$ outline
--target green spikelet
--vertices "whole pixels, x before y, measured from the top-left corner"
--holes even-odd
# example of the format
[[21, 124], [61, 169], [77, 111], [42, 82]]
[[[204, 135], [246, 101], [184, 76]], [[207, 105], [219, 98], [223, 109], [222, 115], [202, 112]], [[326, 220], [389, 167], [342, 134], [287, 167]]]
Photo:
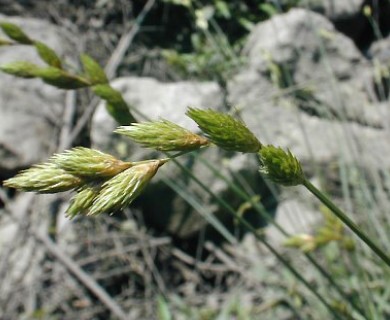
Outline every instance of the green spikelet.
[[96, 184], [84, 185], [77, 193], [72, 199], [71, 203], [66, 212], [66, 215], [70, 218], [72, 218], [79, 214], [84, 215], [88, 215], [89, 209], [93, 203], [93, 202], [99, 193], [100, 189], [100, 185]]
[[260, 172], [264, 174], [267, 178], [276, 183], [281, 184], [285, 186], [292, 186], [302, 184], [305, 178], [300, 163], [297, 159], [289, 150], [287, 152], [280, 148], [270, 145], [266, 146], [263, 146], [259, 152], [260, 164]]
[[89, 215], [96, 215], [104, 212], [111, 213], [123, 208], [129, 205], [143, 190], [156, 173], [158, 169], [164, 162], [157, 160], [155, 160], [142, 163], [133, 163], [135, 165], [117, 175], [103, 184], [101, 190], [95, 199], [89, 211]]
[[213, 143], [226, 150], [248, 153], [254, 153], [258, 152], [262, 145], [250, 130], [246, 127], [244, 123], [228, 115], [212, 110], [202, 110], [193, 108], [189, 108], [186, 114], [197, 123], [199, 127]]
[[33, 42], [22, 30], [21, 28], [14, 24], [6, 22], [0, 22], [0, 27], [7, 36], [11, 39], [21, 44], [31, 45]]
[[209, 144], [209, 141], [205, 138], [195, 134], [186, 129], [167, 120], [160, 120], [162, 121], [157, 121], [138, 123], [132, 123], [131, 126], [122, 126], [115, 130], [114, 132], [125, 135], [131, 138], [131, 139], [145, 147], [151, 148], [162, 151], [189, 151], [198, 149]]
[[54, 86], [61, 89], [77, 89], [87, 87], [91, 85], [87, 80], [76, 75], [69, 74], [63, 70], [53, 67], [49, 67], [44, 68], [40, 68], [36, 71], [36, 75], [42, 79], [46, 83]]
[[91, 88], [96, 95], [102, 99], [106, 101], [106, 108], [109, 113], [118, 123], [122, 125], [126, 125], [136, 121], [131, 113], [127, 104], [124, 100], [120, 92], [116, 90], [107, 84], [101, 84], [99, 85], [95, 85]]
[[65, 170], [69, 173], [89, 179], [106, 178], [111, 177], [121, 172], [130, 167], [133, 163], [120, 161], [111, 155], [93, 149], [82, 147], [77, 147], [70, 150], [67, 150], [62, 153], [54, 155], [51, 161], [53, 161], [56, 165]]
[[89, 80], [93, 85], [100, 84], [104, 84], [108, 83], [108, 80], [106, 75], [104, 71], [101, 67], [93, 58], [86, 54], [82, 54], [80, 58], [86, 75]]
[[34, 44], [39, 55], [43, 61], [44, 61], [50, 66], [54, 67], [58, 69], [62, 69], [62, 64], [61, 60], [55, 52], [54, 50], [49, 47], [45, 44], [41, 42], [36, 41]]
[[33, 78], [37, 77], [37, 73], [39, 69], [40, 68], [36, 65], [32, 63], [25, 61], [15, 61], [17, 62], [13, 62], [0, 66], [0, 70], [4, 72], [17, 77], [26, 78]]
[[51, 162], [46, 162], [48, 163], [39, 164], [21, 172], [14, 177], [4, 181], [4, 186], [10, 187], [25, 191], [32, 191], [42, 193], [56, 193], [78, 188], [84, 184], [84, 181], [80, 178], [71, 174], [60, 168], [55, 164]]

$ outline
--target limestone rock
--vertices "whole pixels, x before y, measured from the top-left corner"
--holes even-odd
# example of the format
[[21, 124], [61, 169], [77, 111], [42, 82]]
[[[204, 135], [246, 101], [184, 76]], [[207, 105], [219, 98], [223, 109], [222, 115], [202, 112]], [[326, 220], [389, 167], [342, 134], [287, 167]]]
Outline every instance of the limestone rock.
[[381, 63], [385, 65], [390, 66], [390, 36], [389, 36], [385, 38], [377, 41], [372, 44], [368, 51], [370, 59], [376, 59]]
[[[18, 170], [45, 159], [52, 153], [57, 134], [60, 126], [64, 107], [64, 92], [48, 85], [37, 79], [21, 79], [2, 73], [0, 73], [0, 171], [3, 177], [13, 174]], [[9, 21], [21, 27], [30, 37], [44, 42], [51, 47], [61, 56], [71, 62], [74, 57], [75, 48], [69, 35], [55, 26], [43, 21], [29, 18], [11, 18], [0, 15], [0, 21]], [[17, 45], [12, 47], [0, 46], [0, 65], [15, 61], [28, 61], [43, 65], [32, 46]]]
[[[373, 140], [383, 141], [385, 133], [381, 128], [387, 127], [384, 117], [387, 112], [385, 105], [371, 103], [369, 95], [364, 89], [364, 80], [370, 66], [350, 40], [335, 30], [327, 20], [317, 14], [301, 9], [296, 9], [258, 25], [250, 35], [244, 50], [248, 57], [248, 66], [229, 82], [229, 101], [241, 110], [241, 116], [263, 141], [291, 148], [306, 161], [313, 159], [323, 162], [329, 161], [342, 152], [351, 160], [352, 153], [340, 149], [341, 142], [347, 144], [349, 138], [345, 136], [346, 132], [357, 138], [359, 147], [370, 149], [375, 144]], [[274, 82], [273, 73], [289, 83]], [[374, 157], [373, 153], [367, 152], [368, 158]]]
[[[248, 72], [251, 78], [254, 70], [262, 74], [265, 79], [282, 89], [290, 88], [290, 96], [294, 96], [299, 103], [300, 107], [308, 113], [365, 123], [367, 119], [361, 118], [362, 110], [368, 102], [369, 98], [365, 91], [369, 71], [369, 66], [352, 41], [334, 29], [333, 25], [325, 18], [312, 12], [302, 9], [294, 9], [283, 15], [279, 15], [263, 23], [258, 24], [248, 38], [244, 51], [248, 58]], [[240, 79], [246, 77], [241, 75]]]
[[[335, 185], [340, 184], [340, 180], [331, 182], [333, 178], [340, 179], [339, 175], [330, 176], [330, 168], [358, 168], [367, 174], [367, 179], [374, 179], [379, 173], [390, 168], [390, 147], [386, 144], [388, 133], [388, 102], [379, 103], [370, 98], [367, 81], [371, 66], [355, 47], [352, 41], [341, 34], [324, 17], [303, 9], [296, 9], [257, 25], [249, 37], [244, 51], [248, 58], [247, 68], [241, 70], [228, 84], [229, 103], [237, 108], [241, 117], [263, 143], [278, 145], [291, 150], [301, 161], [308, 176], [312, 178], [322, 178], [317, 175], [319, 168], [323, 174], [328, 174], [327, 183]], [[294, 200], [294, 207], [301, 207], [300, 212], [309, 212], [312, 207], [311, 200], [297, 196], [291, 189], [285, 188], [282, 193], [276, 218], [281, 224], [286, 224], [285, 217], [289, 215], [286, 211]], [[341, 195], [341, 191], [332, 190], [337, 195]], [[309, 221], [313, 222], [310, 215], [306, 215]]]
[[[340, 32], [352, 39], [364, 53], [372, 43], [378, 39], [378, 30], [383, 35], [388, 35], [390, 28], [390, 22], [389, 18], [390, 10], [390, 3], [387, 1], [363, 0], [347, 0], [343, 1], [333, 0], [308, 0], [301, 1], [299, 5], [322, 14], [331, 21]], [[367, 13], [366, 9], [370, 10]], [[373, 23], [376, 26], [373, 28]]]
[[323, 14], [330, 19], [334, 21], [343, 20], [356, 16], [360, 12], [362, 7], [364, 3], [364, 0], [346, 0], [342, 1], [334, 0], [323, 0], [319, 1], [315, 0], [306, 0], [308, 1], [303, 1], [301, 5], [302, 5]]

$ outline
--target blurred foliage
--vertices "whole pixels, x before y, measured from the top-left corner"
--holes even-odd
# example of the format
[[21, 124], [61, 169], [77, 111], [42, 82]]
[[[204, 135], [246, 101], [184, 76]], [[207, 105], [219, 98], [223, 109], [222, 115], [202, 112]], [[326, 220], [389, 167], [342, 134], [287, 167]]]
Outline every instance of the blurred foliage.
[[193, 77], [204, 80], [217, 80], [223, 87], [229, 76], [245, 61], [239, 55], [245, 37], [254, 27], [258, 23], [265, 20], [278, 13], [287, 11], [298, 4], [301, 0], [271, 1], [253, 1], [193, 0], [163, 0], [168, 5], [181, 7], [182, 13], [187, 19], [182, 19], [182, 25], [176, 30], [180, 30], [176, 35], [177, 42], [170, 45], [168, 50], [161, 52], [167, 61], [184, 78]]
[[316, 250], [320, 248], [333, 242], [337, 242], [341, 250], [351, 251], [355, 250], [355, 243], [353, 239], [345, 234], [344, 230], [344, 226], [342, 222], [334, 216], [330, 210], [324, 206], [320, 206], [320, 210], [324, 217], [323, 225], [318, 226], [313, 235], [305, 234], [300, 234], [294, 235], [288, 238], [285, 242], [285, 246], [294, 247], [298, 248], [304, 252], [311, 252]]

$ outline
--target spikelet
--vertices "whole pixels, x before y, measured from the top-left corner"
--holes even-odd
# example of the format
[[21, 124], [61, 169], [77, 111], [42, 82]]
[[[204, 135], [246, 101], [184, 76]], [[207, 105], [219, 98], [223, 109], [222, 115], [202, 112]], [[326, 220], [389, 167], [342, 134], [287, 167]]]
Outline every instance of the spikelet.
[[54, 155], [51, 159], [56, 165], [70, 173], [79, 176], [94, 179], [111, 177], [121, 172], [130, 167], [133, 163], [120, 161], [111, 155], [110, 155], [97, 150], [83, 147], [76, 147], [70, 150], [67, 150], [62, 153]]
[[189, 108], [186, 114], [197, 123], [199, 127], [206, 135], [209, 140], [218, 146], [226, 150], [247, 153], [254, 153], [258, 152], [262, 145], [252, 132], [248, 129], [244, 123], [234, 118], [229, 115], [212, 110], [202, 110], [193, 108]]
[[267, 178], [276, 183], [281, 184], [285, 186], [292, 186], [302, 184], [305, 178], [302, 169], [301, 165], [297, 158], [288, 150], [286, 153], [282, 148], [269, 145], [267, 146], [263, 146], [259, 152], [260, 163], [260, 172], [264, 174]]
[[10, 187], [25, 191], [32, 191], [42, 193], [56, 193], [78, 188], [84, 184], [83, 180], [79, 177], [73, 175], [58, 167], [55, 163], [49, 162], [45, 163], [39, 164], [22, 171], [14, 177], [4, 181], [4, 186]]
[[151, 161], [136, 163], [128, 169], [118, 174], [103, 184], [99, 193], [94, 200], [92, 205], [89, 210], [89, 215], [96, 215], [104, 212], [111, 213], [128, 206], [143, 190], [156, 173], [161, 165], [166, 162], [159, 160], [151, 160]]
[[193, 133], [190, 131], [178, 125], [166, 120], [162, 120], [158, 121], [155, 121], [139, 123], [132, 123], [131, 126], [122, 126], [115, 130], [114, 132], [127, 136], [144, 147], [152, 148], [156, 150], [165, 151], [190, 151], [198, 149], [209, 144], [209, 141], [205, 138]]

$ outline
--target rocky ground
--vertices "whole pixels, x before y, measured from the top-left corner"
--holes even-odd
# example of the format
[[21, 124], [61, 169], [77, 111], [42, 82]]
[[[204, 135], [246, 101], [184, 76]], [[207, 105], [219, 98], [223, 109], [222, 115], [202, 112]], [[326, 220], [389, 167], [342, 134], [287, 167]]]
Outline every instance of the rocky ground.
[[[213, 149], [179, 161], [207, 186], [207, 191], [173, 165], [159, 173], [139, 200], [121, 214], [93, 219], [82, 217], [69, 221], [63, 214], [71, 195], [41, 195], [21, 194], [2, 188], [0, 195], [0, 313], [3, 319], [28, 318], [91, 319], [156, 319], [156, 298], [158, 294], [176, 297], [175, 308], [216, 310], [232, 305], [239, 294], [243, 306], [259, 305], [264, 319], [295, 319], [292, 310], [282, 306], [267, 312], [267, 302], [283, 299], [285, 287], [277, 282], [283, 270], [277, 270], [277, 261], [249, 236], [244, 236], [214, 196], [224, 199], [236, 210], [246, 202], [233, 191], [230, 184], [216, 176], [216, 171], [257, 199], [278, 224], [290, 233], [310, 232], [319, 219], [318, 204], [300, 188], [276, 189], [259, 176], [257, 158]], [[313, 1], [301, 8], [296, 8], [256, 25], [246, 39], [242, 52], [246, 63], [226, 82], [226, 89], [211, 81], [183, 80], [160, 59], [152, 59], [141, 68], [131, 67], [125, 72], [120, 68], [124, 61], [148, 61], [140, 56], [143, 50], [157, 50], [134, 40], [135, 51], [115, 60], [109, 52], [121, 52], [118, 43], [123, 35], [112, 17], [126, 12], [134, 20], [134, 6], [117, 6], [115, 1], [101, 1], [101, 7], [62, 1], [48, 4], [44, 1], [0, 1], [0, 21], [9, 21], [21, 26], [31, 37], [44, 41], [72, 66], [78, 68], [78, 54], [85, 51], [112, 67], [112, 85], [121, 91], [126, 101], [134, 108], [139, 119], [167, 119], [193, 130], [196, 126], [184, 115], [188, 106], [212, 108], [236, 113], [264, 143], [272, 143], [292, 150], [303, 163], [307, 176], [343, 202], [340, 170], [350, 170], [356, 179], [363, 173], [369, 184], [382, 186], [389, 167], [389, 80], [390, 52], [389, 23], [390, 5], [373, 2], [371, 15], [365, 17], [363, 8], [370, 1]], [[66, 92], [51, 87], [38, 80], [18, 79], [0, 74], [0, 179], [4, 180], [19, 171], [46, 159], [55, 152], [80, 144], [134, 160], [152, 158], [156, 153], [137, 147], [112, 132], [117, 126], [100, 102], [94, 100], [88, 92]], [[28, 46], [0, 47], [0, 64], [18, 60], [38, 61], [37, 54]], [[229, 231], [243, 241], [238, 245], [236, 238], [224, 240], [209, 217], [217, 217]], [[284, 236], [273, 226], [267, 226], [265, 236], [280, 249]], [[242, 213], [258, 229], [265, 223], [251, 206]], [[379, 204], [382, 209], [387, 207], [389, 200], [385, 193]], [[382, 36], [379, 40], [373, 30], [374, 23]], [[349, 208], [357, 210], [359, 203], [351, 203]], [[129, 33], [135, 30], [125, 24]], [[150, 8], [152, 16], [158, 14]]]

